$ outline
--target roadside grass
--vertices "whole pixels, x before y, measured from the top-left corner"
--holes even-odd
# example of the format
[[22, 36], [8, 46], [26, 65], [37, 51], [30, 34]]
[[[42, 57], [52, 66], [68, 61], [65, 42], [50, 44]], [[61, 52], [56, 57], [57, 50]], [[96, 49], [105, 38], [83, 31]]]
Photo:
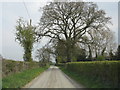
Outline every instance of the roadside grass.
[[39, 67], [41, 68], [37, 68], [23, 71], [23, 72], [13, 74], [2, 79], [2, 88], [20, 88], [24, 86], [28, 83], [33, 79], [36, 77], [41, 73], [47, 69], [49, 67]]
[[110, 86], [110, 85], [106, 83], [102, 83], [99, 78], [95, 79], [97, 78], [92, 78], [80, 75], [80, 74], [73, 72], [70, 71], [62, 67], [59, 68], [67, 75], [73, 79], [80, 84], [81, 84], [86, 88], [113, 88], [111, 87]]

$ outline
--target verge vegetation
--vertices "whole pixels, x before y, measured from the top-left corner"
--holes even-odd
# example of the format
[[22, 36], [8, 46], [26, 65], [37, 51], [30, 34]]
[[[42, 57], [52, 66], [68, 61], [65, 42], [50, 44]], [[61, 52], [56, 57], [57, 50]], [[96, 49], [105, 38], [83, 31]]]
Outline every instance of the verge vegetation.
[[13, 74], [6, 77], [2, 79], [2, 88], [20, 88], [27, 84], [28, 83], [33, 79], [39, 75], [41, 73], [49, 67], [47, 65], [46, 67], [34, 68], [35, 69], [26, 70], [22, 72]]
[[74, 79], [78, 82], [84, 85], [85, 87], [90, 88], [120, 88], [120, 81], [119, 83], [120, 79], [119, 77], [120, 73], [119, 71], [120, 65], [120, 61], [95, 61], [91, 62], [76, 62], [68, 63], [64, 66], [66, 67], [60, 66], [63, 72], [64, 72], [69, 76]]

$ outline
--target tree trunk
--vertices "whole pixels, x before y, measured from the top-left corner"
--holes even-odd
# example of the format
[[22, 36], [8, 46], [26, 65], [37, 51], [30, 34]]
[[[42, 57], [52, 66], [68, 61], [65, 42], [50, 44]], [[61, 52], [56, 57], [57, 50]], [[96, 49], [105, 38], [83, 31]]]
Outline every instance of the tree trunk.
[[104, 53], [106, 49], [106, 47], [104, 48], [103, 49], [101, 53], [102, 56], [104, 56]]
[[67, 50], [67, 62], [71, 62], [70, 51], [69, 47]]
[[89, 54], [88, 58], [91, 59], [92, 59], [92, 52], [89, 44], [88, 46], [89, 50]]

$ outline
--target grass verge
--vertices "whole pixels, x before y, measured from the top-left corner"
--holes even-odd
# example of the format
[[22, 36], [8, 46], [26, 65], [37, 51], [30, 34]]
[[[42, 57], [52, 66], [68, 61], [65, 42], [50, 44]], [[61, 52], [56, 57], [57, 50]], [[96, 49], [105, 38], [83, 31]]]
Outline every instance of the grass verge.
[[41, 73], [47, 69], [49, 67], [39, 67], [41, 68], [37, 68], [23, 71], [23, 72], [13, 74], [2, 79], [2, 88], [20, 88], [27, 84], [28, 83], [33, 79], [39, 75]]
[[86, 88], [111, 88], [109, 84], [102, 83], [100, 80], [101, 79], [92, 78], [83, 76], [77, 73], [73, 72], [70, 71], [62, 67], [60, 67], [61, 70], [70, 77], [80, 84], [81, 84]]

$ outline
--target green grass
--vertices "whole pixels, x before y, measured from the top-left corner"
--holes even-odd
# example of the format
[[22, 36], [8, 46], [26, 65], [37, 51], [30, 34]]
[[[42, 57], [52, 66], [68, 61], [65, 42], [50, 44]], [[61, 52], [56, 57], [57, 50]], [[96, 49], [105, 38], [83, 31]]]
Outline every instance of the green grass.
[[61, 70], [70, 77], [80, 84], [81, 84], [86, 88], [111, 88], [110, 85], [103, 83], [98, 79], [100, 78], [95, 79], [97, 78], [94, 78], [86, 77], [74, 72], [72, 72], [62, 67], [60, 67]]
[[41, 67], [39, 68], [38, 68], [27, 70], [24, 71], [19, 73], [13, 74], [2, 79], [2, 88], [20, 88], [27, 84], [28, 83], [33, 79], [39, 75], [41, 73], [49, 67], [43, 67], [45, 68]]

